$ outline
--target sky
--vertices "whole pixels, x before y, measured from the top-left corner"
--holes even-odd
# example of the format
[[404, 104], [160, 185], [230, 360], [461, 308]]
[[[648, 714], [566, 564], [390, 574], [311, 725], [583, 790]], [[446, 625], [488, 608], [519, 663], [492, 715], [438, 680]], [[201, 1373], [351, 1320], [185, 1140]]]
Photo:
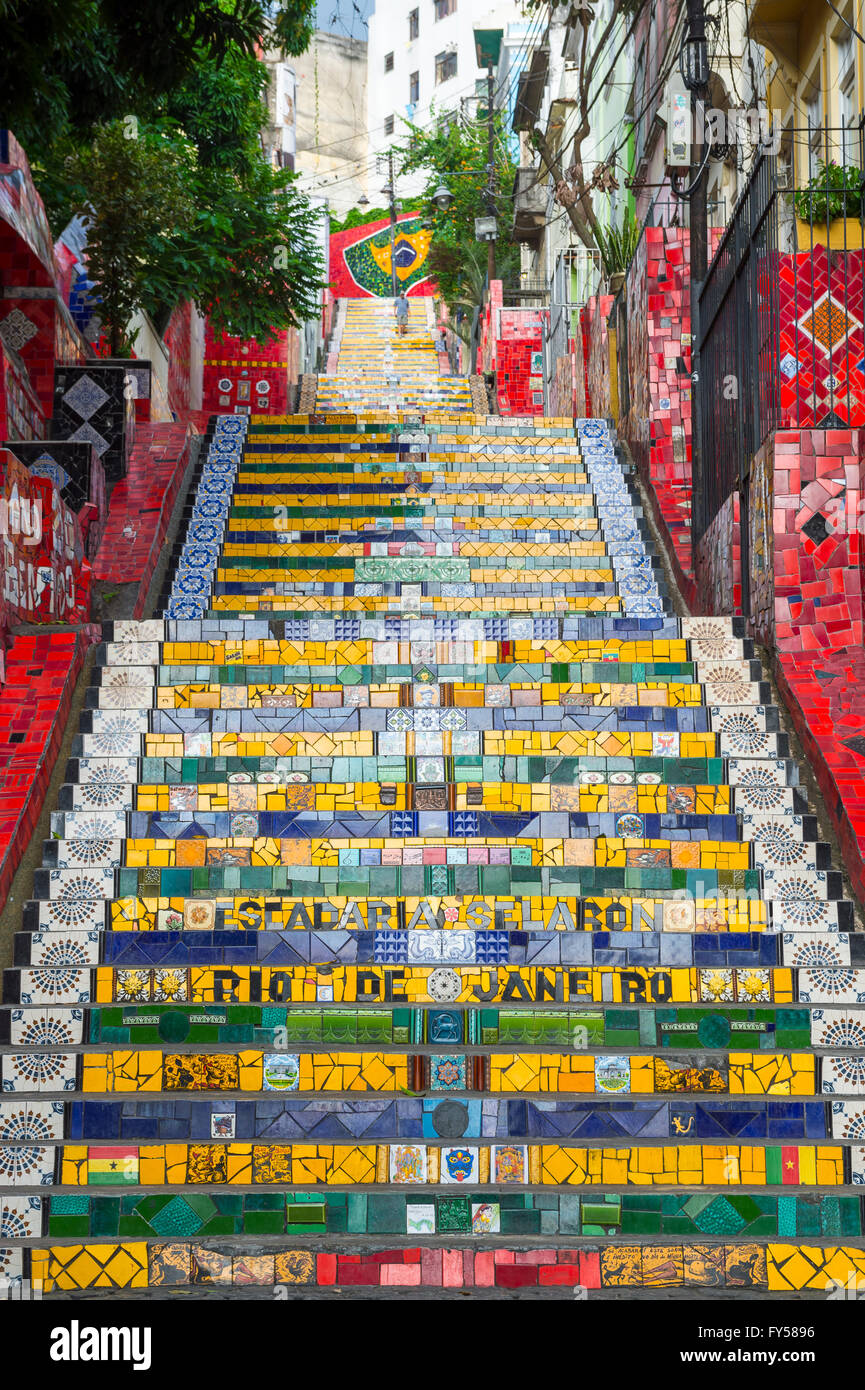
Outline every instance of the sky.
[[365, 41], [367, 37], [367, 27], [365, 21], [373, 8], [374, 0], [317, 0], [317, 11], [316, 28], [323, 30], [347, 35]]

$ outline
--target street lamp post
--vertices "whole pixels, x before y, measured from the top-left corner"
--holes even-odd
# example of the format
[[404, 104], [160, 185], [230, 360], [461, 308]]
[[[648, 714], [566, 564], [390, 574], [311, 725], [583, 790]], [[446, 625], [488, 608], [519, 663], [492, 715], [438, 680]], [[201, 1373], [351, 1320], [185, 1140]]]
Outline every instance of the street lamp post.
[[[503, 35], [503, 29], [474, 28], [477, 67], [487, 69], [487, 150], [488, 156], [486, 197], [489, 217], [495, 217], [494, 103], [494, 68], [498, 65]], [[488, 238], [488, 283], [492, 284], [496, 271], [495, 236]]]
[[387, 187], [383, 190], [389, 199], [391, 264], [392, 293], [395, 300], [398, 294], [397, 272], [395, 262], [395, 234], [397, 219], [395, 199], [395, 189], [393, 151], [389, 149], [388, 156], [389, 180]]
[[[493, 68], [490, 64], [487, 69], [487, 98], [488, 102], [487, 117], [488, 141], [488, 178], [487, 195], [488, 211], [491, 216], [495, 215], [494, 167], [493, 86]], [[490, 238], [488, 242], [488, 283], [491, 284], [496, 274], [495, 238]]]

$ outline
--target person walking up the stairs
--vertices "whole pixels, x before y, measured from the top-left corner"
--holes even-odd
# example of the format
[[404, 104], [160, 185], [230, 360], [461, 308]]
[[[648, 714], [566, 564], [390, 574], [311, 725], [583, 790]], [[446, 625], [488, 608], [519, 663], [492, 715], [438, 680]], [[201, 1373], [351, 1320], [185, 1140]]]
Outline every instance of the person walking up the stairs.
[[398, 334], [405, 335], [407, 327], [409, 314], [409, 305], [407, 297], [404, 291], [402, 290], [395, 300], [395, 314]]

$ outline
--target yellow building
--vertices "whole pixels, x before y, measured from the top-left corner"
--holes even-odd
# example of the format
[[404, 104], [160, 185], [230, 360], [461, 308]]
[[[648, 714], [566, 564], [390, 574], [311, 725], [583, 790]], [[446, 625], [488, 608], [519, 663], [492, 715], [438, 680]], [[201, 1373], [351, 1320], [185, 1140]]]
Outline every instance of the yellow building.
[[782, 152], [792, 151], [795, 158], [795, 186], [802, 187], [817, 171], [820, 161], [863, 167], [860, 122], [863, 105], [863, 48], [850, 25], [862, 29], [861, 13], [850, 0], [837, 6], [838, 15], [822, 0], [755, 0], [750, 19], [750, 38], [768, 49], [767, 102], [783, 133]]

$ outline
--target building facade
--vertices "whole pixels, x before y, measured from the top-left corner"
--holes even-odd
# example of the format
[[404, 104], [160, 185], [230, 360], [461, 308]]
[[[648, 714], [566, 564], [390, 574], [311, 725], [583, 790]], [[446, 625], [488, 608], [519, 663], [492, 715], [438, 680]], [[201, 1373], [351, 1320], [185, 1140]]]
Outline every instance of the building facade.
[[[382, 172], [381, 156], [406, 135], [406, 122], [428, 127], [437, 114], [473, 109], [476, 97], [486, 95], [486, 71], [477, 66], [473, 27], [501, 28], [522, 22], [519, 6], [511, 0], [412, 0], [378, 0], [369, 18], [367, 65], [368, 116], [368, 155], [371, 180]], [[398, 192], [409, 196], [420, 191], [425, 181], [419, 174], [400, 183]], [[379, 185], [374, 183], [370, 201], [377, 202]]]
[[335, 216], [343, 217], [367, 192], [367, 45], [364, 41], [335, 33], [320, 30], [315, 32], [307, 52], [293, 60], [296, 76], [296, 170], [299, 175], [299, 188], [315, 199], [324, 198]]

